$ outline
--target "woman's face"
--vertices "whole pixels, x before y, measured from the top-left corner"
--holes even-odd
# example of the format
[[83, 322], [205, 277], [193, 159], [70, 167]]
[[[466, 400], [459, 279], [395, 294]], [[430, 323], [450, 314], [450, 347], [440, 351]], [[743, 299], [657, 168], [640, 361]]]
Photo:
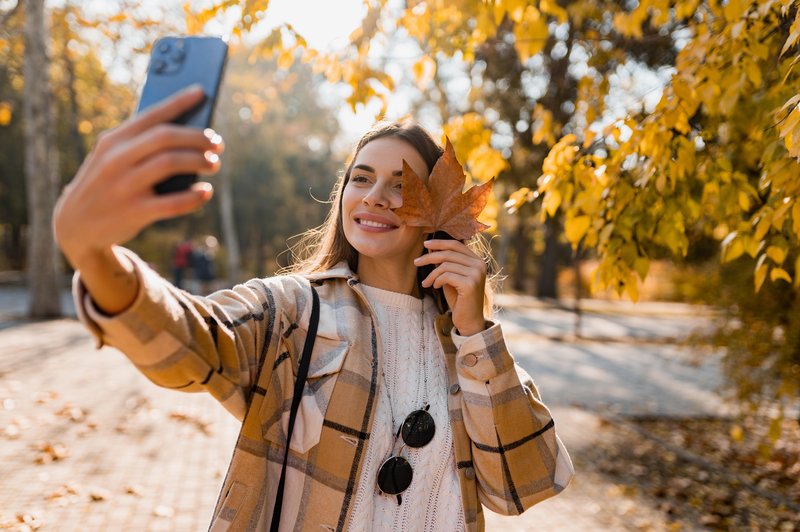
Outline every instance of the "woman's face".
[[393, 212], [402, 205], [402, 168], [404, 159], [421, 179], [428, 179], [427, 165], [421, 155], [409, 144], [397, 138], [384, 137], [369, 142], [356, 155], [350, 176], [342, 195], [342, 218], [343, 230], [347, 240], [359, 254], [359, 268], [365, 259], [379, 261], [388, 260], [413, 266], [413, 259], [421, 254], [423, 234], [420, 228], [406, 226]]

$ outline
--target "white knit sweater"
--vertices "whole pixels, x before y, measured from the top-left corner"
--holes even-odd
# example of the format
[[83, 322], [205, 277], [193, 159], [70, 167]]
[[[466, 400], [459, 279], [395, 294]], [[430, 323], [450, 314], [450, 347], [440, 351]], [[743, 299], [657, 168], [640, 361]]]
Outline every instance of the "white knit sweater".
[[[453, 450], [453, 439], [448, 417], [446, 368], [434, 327], [434, 319], [438, 312], [432, 298], [425, 299], [424, 336], [421, 343], [421, 318], [422, 302], [412, 296], [361, 285], [376, 314], [382, 338], [382, 364], [385, 380], [381, 379], [378, 403], [355, 498], [349, 531], [457, 531], [465, 528], [461, 496]], [[397, 497], [380, 493], [377, 486], [377, 473], [381, 465], [391, 454], [397, 429], [409, 413], [423, 407], [426, 399], [422, 355], [427, 366], [427, 398], [436, 428], [434, 439], [423, 447], [415, 449], [405, 446], [401, 454], [413, 467], [413, 482], [402, 495], [402, 504], [398, 506]], [[401, 448], [402, 440], [400, 436], [394, 452]]]

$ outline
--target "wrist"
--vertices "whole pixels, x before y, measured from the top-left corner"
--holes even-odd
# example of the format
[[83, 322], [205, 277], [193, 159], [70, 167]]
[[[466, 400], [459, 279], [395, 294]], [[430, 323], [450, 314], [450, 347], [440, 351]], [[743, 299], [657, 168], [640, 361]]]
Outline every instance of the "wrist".
[[97, 268], [111, 261], [120, 261], [112, 247], [88, 247], [84, 245], [79, 245], [72, 247], [68, 245], [62, 245], [61, 248], [66, 259], [72, 266], [76, 270], [83, 271]]
[[475, 322], [471, 322], [462, 326], [456, 326], [456, 331], [460, 336], [467, 337], [472, 336], [486, 330], [487, 326], [487, 322], [483, 319]]

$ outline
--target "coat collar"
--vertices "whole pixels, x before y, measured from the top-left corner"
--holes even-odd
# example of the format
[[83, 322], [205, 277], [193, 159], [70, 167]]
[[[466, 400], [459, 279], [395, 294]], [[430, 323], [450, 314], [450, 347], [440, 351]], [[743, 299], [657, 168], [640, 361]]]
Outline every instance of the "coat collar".
[[341, 261], [327, 270], [302, 275], [311, 282], [318, 282], [331, 279], [346, 279], [349, 283], [358, 282], [358, 275], [349, 268], [347, 261]]

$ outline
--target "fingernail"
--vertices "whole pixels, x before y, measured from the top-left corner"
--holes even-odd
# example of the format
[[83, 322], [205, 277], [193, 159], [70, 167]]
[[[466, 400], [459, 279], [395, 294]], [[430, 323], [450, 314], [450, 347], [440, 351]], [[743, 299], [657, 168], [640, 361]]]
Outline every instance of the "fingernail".
[[415, 263], [419, 263], [421, 259], [420, 257], [416, 258], [412, 261]]
[[219, 160], [219, 156], [216, 154], [212, 152], [207, 151], [205, 152], [204, 153], [205, 159], [211, 164], [216, 164]]
[[206, 182], [199, 182], [193, 185], [193, 189], [200, 192], [201, 197], [205, 200], [209, 199], [213, 194], [213, 188], [211, 184]]
[[197, 83], [189, 86], [185, 88], [182, 92], [185, 93], [195, 93], [203, 90], [203, 88], [201, 84]]
[[211, 128], [206, 128], [203, 132], [205, 137], [213, 144], [220, 144], [222, 141], [222, 137], [218, 134]]

